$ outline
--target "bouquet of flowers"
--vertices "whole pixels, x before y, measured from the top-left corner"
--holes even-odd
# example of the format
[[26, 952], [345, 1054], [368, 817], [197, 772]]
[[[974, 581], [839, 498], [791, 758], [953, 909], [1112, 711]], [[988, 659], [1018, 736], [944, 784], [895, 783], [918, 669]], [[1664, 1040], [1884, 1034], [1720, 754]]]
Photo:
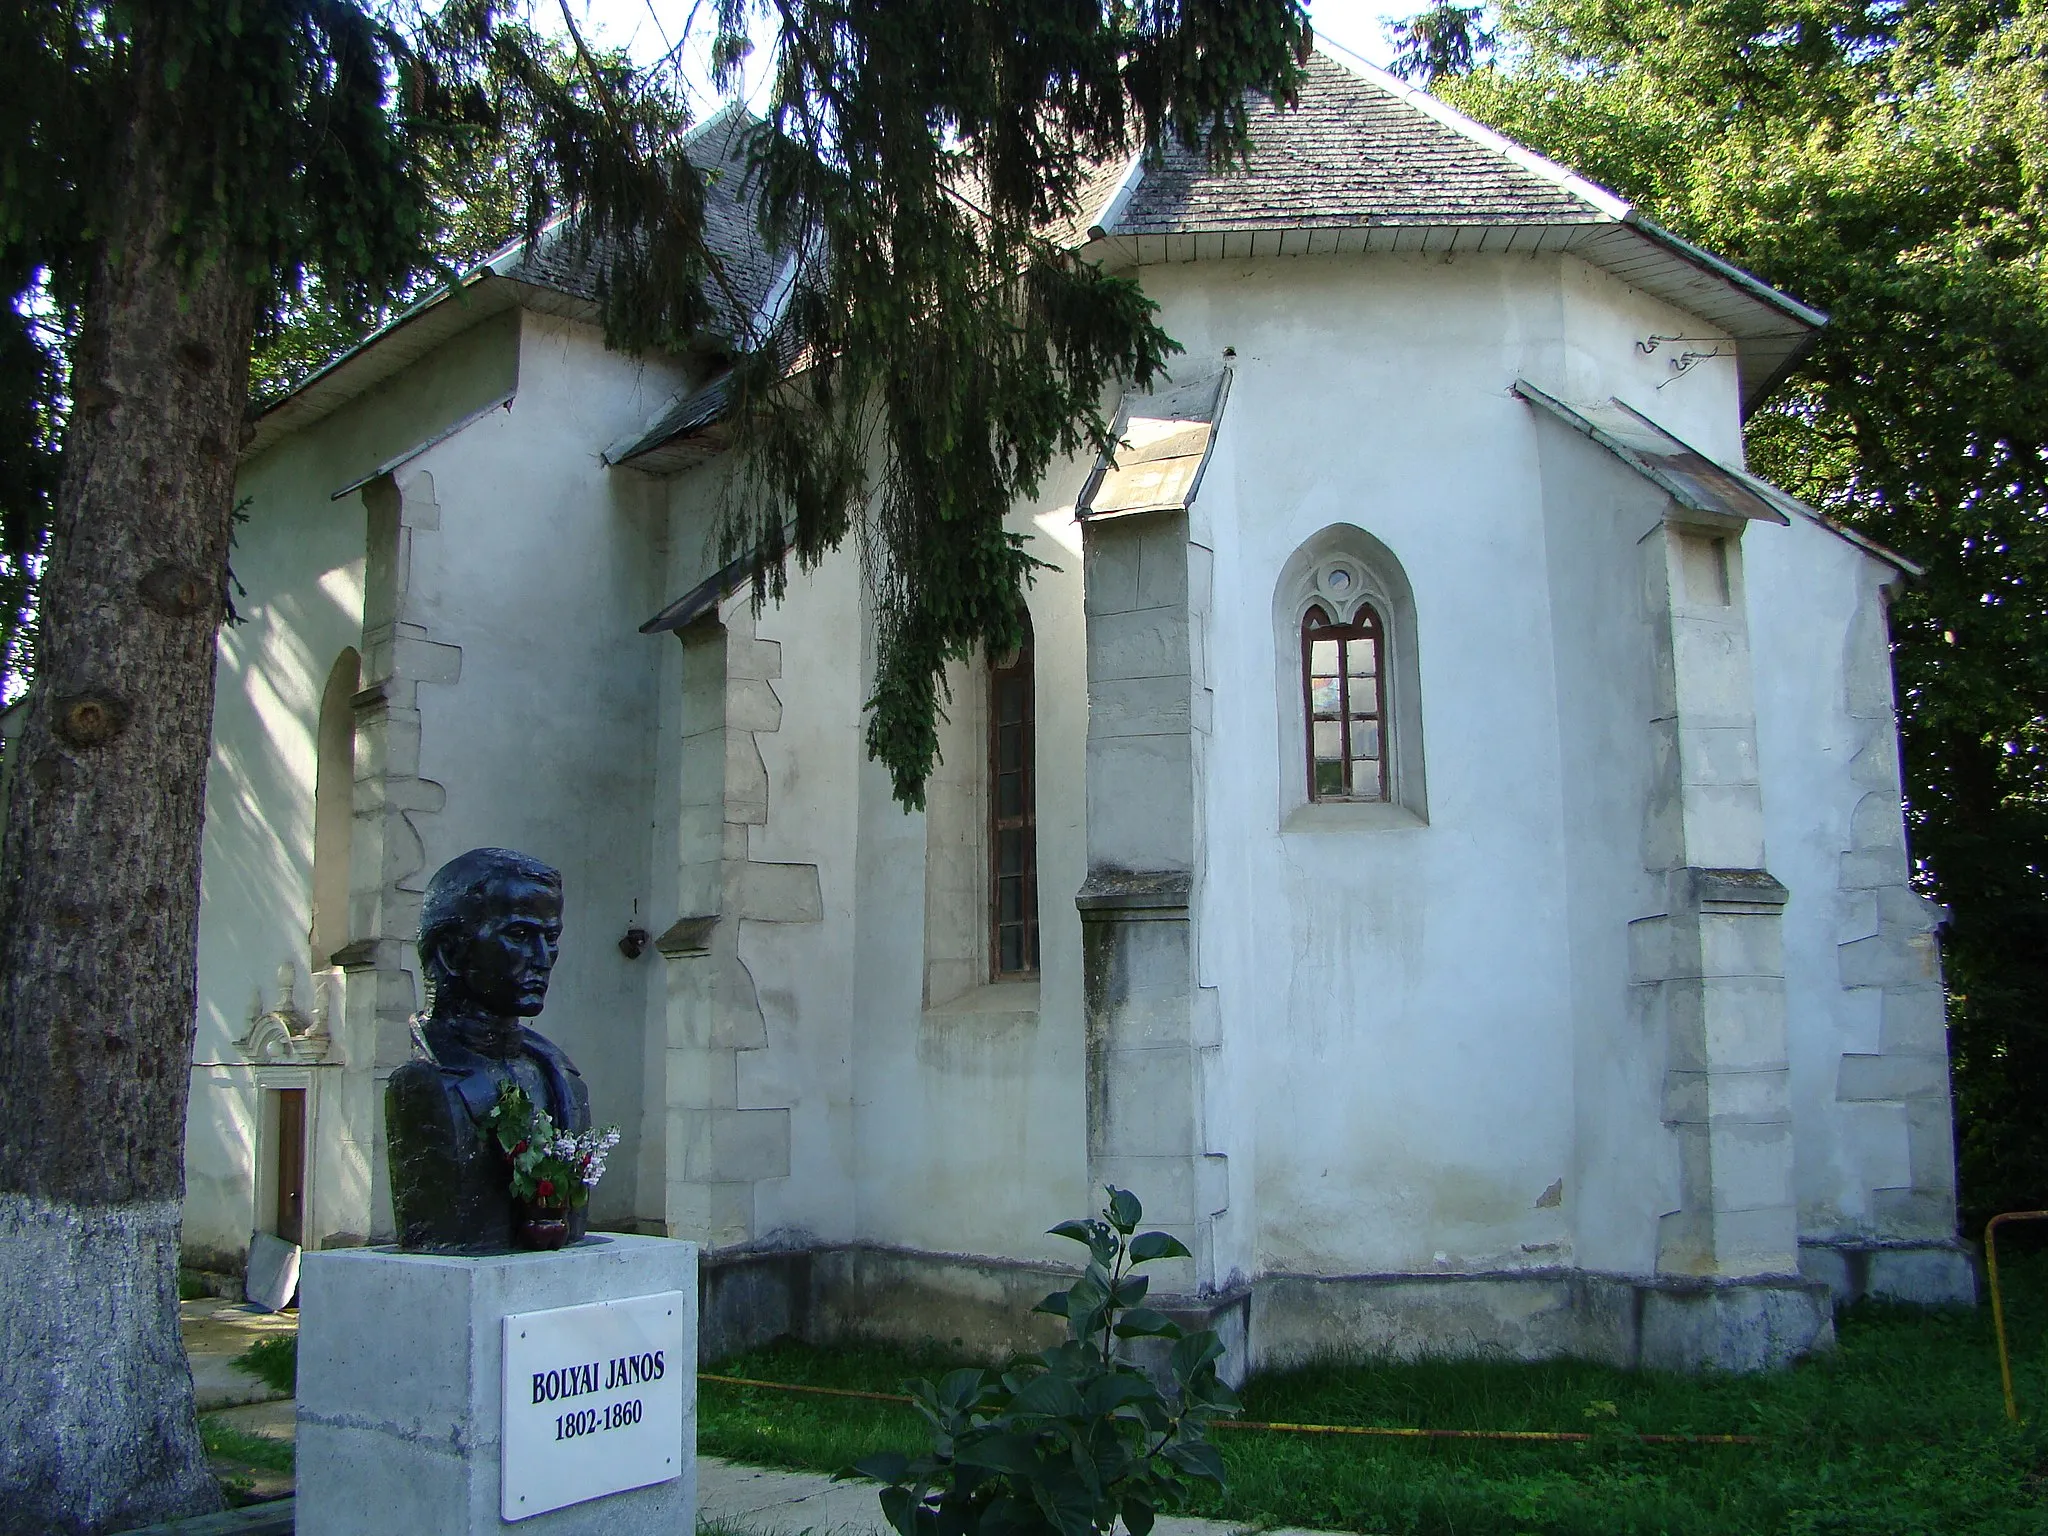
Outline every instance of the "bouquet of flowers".
[[485, 1122], [488, 1130], [495, 1136], [509, 1166], [511, 1194], [532, 1206], [567, 1210], [586, 1204], [591, 1189], [603, 1175], [608, 1154], [619, 1142], [620, 1134], [616, 1127], [574, 1133], [562, 1132], [516, 1083], [505, 1083]]

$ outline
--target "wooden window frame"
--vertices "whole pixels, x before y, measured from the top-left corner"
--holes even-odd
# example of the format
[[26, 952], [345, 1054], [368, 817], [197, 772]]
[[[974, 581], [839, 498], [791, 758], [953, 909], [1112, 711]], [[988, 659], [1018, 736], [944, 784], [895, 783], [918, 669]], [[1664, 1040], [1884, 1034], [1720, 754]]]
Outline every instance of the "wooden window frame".
[[[1338, 623], [1322, 602], [1313, 603], [1303, 615], [1300, 627], [1300, 654], [1304, 716], [1304, 748], [1309, 803], [1391, 803], [1393, 742], [1387, 707], [1388, 625], [1371, 600], [1360, 601], [1349, 623]], [[1313, 644], [1318, 641], [1338, 644], [1339, 707], [1335, 714], [1317, 712], [1314, 687]], [[1337, 793], [1322, 792], [1317, 781], [1316, 727], [1320, 723], [1339, 724], [1343, 790]], [[1370, 793], [1359, 793], [1353, 766], [1367, 760], [1352, 751], [1351, 721], [1367, 719], [1377, 726], [1376, 782]], [[1374, 645], [1371, 708], [1354, 709], [1352, 674], [1349, 667], [1349, 644], [1369, 641]]]
[[[1035, 677], [1031, 642], [1028, 636], [1016, 655], [988, 668], [988, 893], [989, 977], [994, 982], [1036, 979], [1040, 970], [1040, 941], [1036, 860], [1035, 775]], [[1006, 875], [1002, 868], [1003, 833], [1022, 833], [1021, 871]], [[1022, 682], [1022, 719], [1003, 720], [1003, 693], [1006, 682]], [[1002, 767], [1002, 733], [1006, 727], [1017, 729], [1020, 736], [1018, 764], [1013, 770]], [[1019, 780], [1019, 811], [1006, 816], [1002, 811], [1004, 776], [1013, 772]], [[1019, 916], [1006, 920], [1003, 915], [1004, 880], [1018, 880], [1020, 888]], [[1018, 929], [1021, 967], [1005, 968], [1003, 937], [1008, 928]]]

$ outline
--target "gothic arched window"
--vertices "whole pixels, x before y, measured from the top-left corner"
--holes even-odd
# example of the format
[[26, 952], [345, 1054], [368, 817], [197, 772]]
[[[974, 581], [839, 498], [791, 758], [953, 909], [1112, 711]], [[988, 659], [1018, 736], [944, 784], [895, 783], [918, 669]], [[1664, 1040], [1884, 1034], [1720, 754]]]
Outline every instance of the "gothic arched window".
[[1379, 539], [1353, 524], [1331, 524], [1304, 541], [1283, 566], [1275, 591], [1274, 611], [1282, 776], [1280, 814], [1284, 829], [1303, 831], [1427, 824], [1416, 609], [1412, 588], [1397, 558]]
[[1385, 626], [1372, 604], [1361, 602], [1346, 622], [1340, 622], [1320, 603], [1310, 606], [1302, 622], [1301, 641], [1309, 798], [1313, 800], [1385, 801], [1389, 798], [1384, 681]]
[[1019, 652], [992, 665], [989, 674], [989, 825], [991, 860], [990, 975], [995, 981], [1035, 976], [1039, 969], [1039, 946], [1035, 811], [1035, 683], [1029, 631]]
[[313, 865], [310, 940], [312, 970], [317, 973], [333, 964], [332, 955], [349, 943], [349, 901], [354, 782], [355, 722], [353, 699], [361, 685], [359, 652], [351, 648], [343, 650], [331, 669], [323, 694], [317, 726]]

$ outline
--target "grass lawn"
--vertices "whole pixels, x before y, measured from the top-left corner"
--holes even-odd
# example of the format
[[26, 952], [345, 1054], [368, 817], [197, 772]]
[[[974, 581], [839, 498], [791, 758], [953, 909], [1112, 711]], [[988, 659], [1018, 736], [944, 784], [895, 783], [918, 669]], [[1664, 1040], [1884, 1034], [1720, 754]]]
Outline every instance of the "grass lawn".
[[233, 1359], [235, 1367], [258, 1378], [274, 1391], [290, 1395], [295, 1393], [297, 1332], [276, 1334], [259, 1340]]
[[[1621, 1372], [1586, 1364], [1445, 1363], [1318, 1368], [1253, 1380], [1244, 1394], [1249, 1420], [1497, 1429], [1598, 1430], [1597, 1443], [1536, 1445], [1389, 1441], [1219, 1431], [1231, 1491], [1188, 1512], [1256, 1523], [1423, 1536], [1963, 1536], [2044, 1536], [2048, 1528], [2048, 1313], [2048, 1254], [2002, 1263], [2020, 1396], [2032, 1422], [2016, 1429], [2004, 1417], [1989, 1310], [1937, 1312], [1865, 1306], [1840, 1315], [1838, 1351], [1775, 1376], [1693, 1378]], [[921, 1422], [908, 1407], [703, 1384], [698, 1441], [702, 1453], [789, 1467], [835, 1471], [873, 1450], [919, 1446]], [[942, 1352], [778, 1344], [722, 1363], [717, 1373], [886, 1392], [955, 1363]], [[1765, 1442], [1753, 1447], [1643, 1447], [1627, 1433], [1753, 1433]]]
[[282, 1497], [291, 1493], [294, 1458], [292, 1443], [242, 1431], [218, 1417], [202, 1416], [199, 1421], [201, 1439], [213, 1472], [230, 1507]]

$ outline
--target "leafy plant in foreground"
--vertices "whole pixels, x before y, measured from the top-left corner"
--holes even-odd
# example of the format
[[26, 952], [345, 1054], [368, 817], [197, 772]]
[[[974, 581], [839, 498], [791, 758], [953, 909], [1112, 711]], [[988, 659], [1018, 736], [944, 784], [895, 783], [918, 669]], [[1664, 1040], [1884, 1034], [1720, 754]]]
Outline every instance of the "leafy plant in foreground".
[[[1177, 1508], [1199, 1483], [1224, 1491], [1223, 1463], [1205, 1433], [1209, 1420], [1239, 1412], [1238, 1398], [1215, 1372], [1223, 1348], [1213, 1331], [1185, 1332], [1164, 1314], [1142, 1305], [1150, 1280], [1134, 1270], [1153, 1260], [1190, 1256], [1180, 1241], [1161, 1231], [1133, 1235], [1142, 1217], [1141, 1203], [1131, 1192], [1111, 1187], [1101, 1217], [1066, 1221], [1051, 1232], [1086, 1245], [1091, 1257], [1081, 1278], [1034, 1309], [1067, 1318], [1068, 1340], [1000, 1374], [970, 1367], [948, 1373], [936, 1386], [923, 1379], [906, 1385], [931, 1429], [932, 1448], [913, 1458], [894, 1451], [864, 1458], [853, 1471], [886, 1483], [880, 1496], [884, 1513], [900, 1536], [1086, 1536], [1109, 1531], [1120, 1518], [1132, 1536], [1148, 1536], [1159, 1508]], [[1171, 1398], [1123, 1352], [1120, 1340], [1172, 1340], [1168, 1366], [1176, 1390]]]

